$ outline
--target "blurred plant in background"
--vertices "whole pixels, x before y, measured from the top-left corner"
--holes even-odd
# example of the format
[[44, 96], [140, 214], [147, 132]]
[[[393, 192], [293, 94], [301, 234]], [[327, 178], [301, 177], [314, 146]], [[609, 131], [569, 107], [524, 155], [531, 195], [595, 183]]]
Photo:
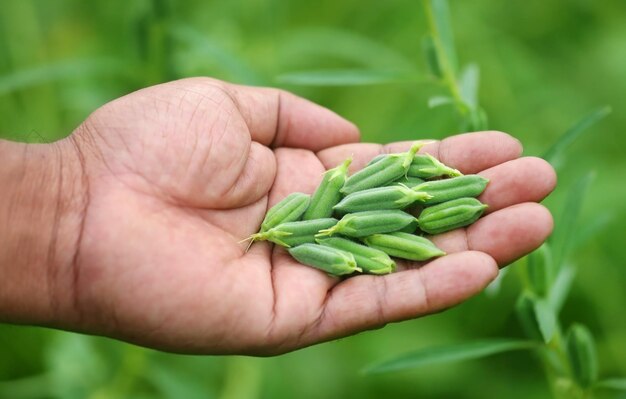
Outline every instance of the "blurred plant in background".
[[[621, 315], [626, 299], [626, 248], [622, 245], [626, 189], [620, 182], [626, 176], [624, 95], [626, 91], [625, 2], [533, 0], [525, 2], [453, 1], [449, 11], [444, 0], [378, 2], [366, 5], [355, 0], [311, 4], [274, 0], [199, 1], [147, 0], [81, 2], [77, 0], [6, 0], [0, 9], [0, 138], [46, 143], [68, 135], [91, 111], [107, 101], [148, 85], [192, 75], [207, 75], [244, 84], [282, 86], [337, 111], [360, 125], [365, 140], [383, 142], [427, 137], [440, 138], [463, 131], [495, 128], [510, 132], [524, 143], [527, 153], [542, 154], [558, 167], [560, 187], [546, 203], [557, 217], [555, 233], [546, 247], [508, 268], [488, 292], [448, 312], [273, 358], [193, 357], [160, 353], [101, 338], [32, 328], [0, 325], [0, 398], [137, 398], [374, 397], [537, 398], [553, 395], [580, 395], [593, 384], [595, 397], [614, 397], [625, 385], [622, 379], [595, 381], [596, 376], [626, 376], [626, 320]], [[364, 377], [358, 373], [364, 364], [403, 355], [405, 367], [447, 361], [445, 365]], [[559, 130], [599, 104], [612, 104], [616, 111], [597, 128], [587, 129], [608, 114], [602, 107], [557, 139]], [[476, 358], [516, 349], [506, 355], [459, 365], [449, 361]], [[549, 384], [542, 377], [536, 359], [544, 365]], [[461, 58], [477, 62], [459, 68]], [[592, 141], [581, 133], [599, 132]], [[523, 334], [515, 314], [522, 315]], [[454, 36], [447, 13], [452, 12]], [[548, 141], [557, 143], [545, 153]]]
[[[523, 288], [515, 306], [518, 317], [525, 333], [530, 340], [517, 340], [495, 339], [427, 349], [399, 357], [368, 368], [368, 373], [377, 373], [395, 371], [438, 363], [478, 358], [504, 352], [525, 349], [535, 349], [545, 368], [554, 396], [558, 398], [587, 398], [592, 396], [594, 389], [609, 388], [626, 391], [626, 378], [620, 378], [598, 381], [598, 360], [593, 336], [587, 327], [581, 324], [574, 324], [569, 327], [565, 336], [558, 320], [558, 315], [569, 293], [576, 269], [568, 263], [574, 241], [587, 239], [594, 233], [578, 228], [577, 219], [593, 176], [592, 172], [584, 176], [571, 189], [562, 208], [562, 217], [549, 241], [528, 256], [525, 266], [520, 268]], [[486, 115], [477, 103], [478, 79], [478, 69], [475, 65], [469, 66], [458, 84], [453, 65], [457, 58], [452, 36], [452, 30], [446, 0], [423, 0], [429, 23], [430, 34], [425, 38], [425, 54], [434, 76], [445, 83], [453, 97], [432, 97], [428, 104], [455, 104], [464, 121], [461, 128], [472, 127], [486, 128]], [[612, 112], [609, 107], [604, 107], [587, 116], [562, 135], [543, 157], [557, 168], [563, 157], [565, 150], [589, 128]], [[496, 291], [501, 281], [497, 281], [491, 289]], [[508, 274], [503, 272], [499, 278], [504, 278]], [[598, 224], [590, 226], [594, 229], [599, 229]], [[598, 219], [601, 224], [607, 219]]]

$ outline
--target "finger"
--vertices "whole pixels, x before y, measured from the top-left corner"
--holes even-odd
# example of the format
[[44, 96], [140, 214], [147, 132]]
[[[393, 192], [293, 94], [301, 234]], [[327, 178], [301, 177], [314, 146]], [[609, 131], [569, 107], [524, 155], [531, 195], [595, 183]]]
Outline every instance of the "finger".
[[490, 181], [484, 193], [479, 197], [480, 201], [488, 205], [487, 214], [518, 203], [529, 202], [538, 202], [545, 198], [556, 186], [556, 173], [550, 164], [541, 158], [525, 157], [503, 163], [479, 173]]
[[251, 135], [252, 139], [264, 145], [274, 147], [284, 147], [303, 148], [316, 151], [329, 147], [352, 142], [358, 142], [360, 135], [355, 125], [330, 110], [280, 89], [252, 87], [232, 84], [213, 79], [203, 78], [192, 78], [176, 82], [177, 84], [190, 86], [203, 91], [218, 91], [234, 104], [243, 117]]
[[[273, 152], [267, 147], [255, 142], [251, 142], [249, 150], [244, 160], [243, 166], [237, 175], [233, 183], [222, 191], [215, 193], [213, 201], [213, 208], [230, 208], [246, 206], [257, 201], [268, 193], [274, 182], [276, 174], [276, 161]], [[222, 173], [222, 171], [213, 171], [213, 173]]]
[[486, 285], [496, 277], [498, 269], [494, 260], [486, 254], [472, 251], [466, 251], [438, 259], [419, 269], [408, 270], [383, 276], [360, 276], [349, 279], [339, 284], [331, 291], [321, 316], [307, 338], [311, 341], [326, 340], [348, 335], [359, 331], [380, 327], [388, 323], [414, 318], [442, 310], [459, 303], [481, 291]]
[[540, 204], [532, 203], [522, 203], [497, 211], [482, 218], [472, 225], [465, 229], [459, 229], [431, 237], [432, 241], [440, 248], [449, 254], [469, 250], [484, 252], [493, 258], [502, 267], [531, 252], [542, 244], [552, 231], [553, 221], [550, 212]]
[[[522, 151], [520, 142], [506, 133], [491, 131], [463, 134], [449, 137], [441, 141], [433, 141], [422, 148], [419, 153], [429, 153], [447, 165], [458, 169], [464, 173], [476, 173], [499, 164], [519, 157]], [[348, 144], [330, 148], [318, 152], [318, 156], [327, 169], [353, 154], [354, 158], [351, 168], [353, 171], [361, 169], [375, 156], [384, 153], [402, 152], [408, 150], [415, 141], [405, 141], [385, 145], [371, 144]]]

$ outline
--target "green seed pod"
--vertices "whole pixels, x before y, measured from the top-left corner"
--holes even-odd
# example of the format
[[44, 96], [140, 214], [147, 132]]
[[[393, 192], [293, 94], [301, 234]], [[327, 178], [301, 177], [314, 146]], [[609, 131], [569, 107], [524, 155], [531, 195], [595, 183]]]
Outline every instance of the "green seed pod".
[[438, 248], [429, 240], [423, 237], [411, 234], [399, 232], [384, 234], [375, 234], [364, 238], [364, 242], [369, 246], [380, 250], [388, 254], [399, 258], [417, 261], [421, 261], [445, 255], [445, 252]]
[[406, 186], [399, 184], [391, 186], [381, 187], [358, 191], [348, 195], [335, 206], [333, 209], [341, 214], [374, 210], [382, 210], [403, 209], [418, 201], [423, 202], [429, 198], [429, 195], [422, 192], [411, 189]]
[[414, 219], [412, 222], [403, 228], [399, 230], [397, 231], [411, 234], [416, 233], [418, 226], [417, 219]]
[[535, 293], [541, 297], [545, 297], [553, 280], [553, 266], [551, 252], [548, 244], [544, 243], [543, 245], [528, 255], [527, 272], [530, 285]]
[[292, 257], [301, 263], [324, 271], [330, 274], [339, 276], [363, 271], [357, 265], [355, 258], [351, 253], [326, 246], [315, 244], [303, 244], [288, 250]]
[[404, 153], [387, 155], [378, 161], [364, 168], [347, 179], [341, 191], [344, 194], [349, 194], [366, 189], [384, 186], [406, 174], [409, 167], [416, 153], [424, 144], [422, 143], [415, 143], [408, 152]]
[[398, 184], [402, 184], [410, 188], [412, 188], [416, 186], [425, 182], [425, 180], [415, 177], [407, 176], [403, 176], [398, 179], [388, 184], [388, 186], [392, 186]]
[[593, 336], [585, 326], [578, 324], [573, 324], [570, 328], [567, 334], [566, 341], [566, 349], [574, 380], [583, 388], [587, 388], [591, 386], [597, 381], [598, 373], [598, 363], [596, 350]]
[[373, 164], [378, 162], [384, 158], [389, 156], [392, 155], [403, 155], [400, 153], [398, 154], [380, 154], [371, 159], [366, 166], [369, 166]]
[[423, 202], [427, 205], [437, 204], [460, 198], [469, 197], [476, 197], [483, 192], [489, 180], [478, 175], [466, 175], [448, 179], [429, 181], [412, 188], [417, 191], [423, 191], [431, 196]]
[[282, 223], [296, 221], [304, 214], [310, 202], [310, 196], [302, 193], [292, 193], [271, 208], [266, 214], [265, 218], [262, 223], [260, 233], [264, 232]]
[[302, 244], [315, 242], [315, 236], [321, 230], [330, 228], [338, 222], [337, 219], [328, 218], [283, 223], [265, 232], [258, 233], [251, 236], [250, 239], [254, 241], [261, 241], [266, 240], [285, 247], [294, 247]]
[[358, 238], [380, 233], [394, 232], [405, 228], [415, 223], [415, 217], [402, 211], [396, 210], [378, 210], [374, 211], [370, 211], [353, 213], [345, 215], [337, 224], [329, 228], [320, 231], [316, 237], [318, 238], [335, 234], [341, 234], [352, 237]]
[[472, 224], [479, 218], [487, 207], [475, 198], [460, 198], [429, 207], [424, 209], [418, 217], [418, 224], [420, 229], [429, 234], [437, 234], [452, 230]]
[[462, 176], [462, 172], [447, 166], [429, 154], [421, 154], [415, 156], [408, 170], [407, 175], [409, 176], [427, 179], [442, 176], [453, 177]]
[[396, 265], [394, 261], [384, 252], [347, 239], [336, 237], [320, 239], [316, 241], [321, 245], [326, 246], [345, 251], [351, 253], [356, 261], [358, 267], [367, 273], [380, 275], [390, 273], [395, 271]]
[[535, 340], [539, 341], [543, 341], [543, 337], [537, 321], [537, 317], [535, 309], [535, 297], [526, 292], [519, 296], [515, 306], [516, 312], [520, 323], [526, 335]]
[[330, 169], [324, 173], [322, 181], [316, 190], [306, 211], [303, 216], [303, 220], [309, 220], [332, 217], [333, 207], [340, 201], [342, 196], [340, 192], [347, 178], [347, 170], [353, 159], [349, 158], [340, 165], [332, 169]]

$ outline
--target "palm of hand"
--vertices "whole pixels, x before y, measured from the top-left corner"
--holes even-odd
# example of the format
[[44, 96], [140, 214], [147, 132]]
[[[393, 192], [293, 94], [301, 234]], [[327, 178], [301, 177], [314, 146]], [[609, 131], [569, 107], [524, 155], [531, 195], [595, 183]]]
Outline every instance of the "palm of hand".
[[[544, 209], [534, 204], [512, 205], [542, 199], [555, 185], [550, 167], [535, 159], [518, 159], [518, 143], [499, 132], [460, 136], [430, 146], [424, 149], [465, 172], [482, 172], [493, 180], [482, 199], [496, 211], [471, 228], [437, 236], [437, 243], [451, 254], [421, 267], [383, 277], [362, 276], [342, 281], [293, 261], [283, 249], [257, 242], [248, 253], [239, 241], [256, 231], [268, 207], [294, 191], [313, 192], [324, 170], [354, 153], [356, 170], [381, 151], [403, 151], [409, 144], [401, 143], [384, 148], [378, 145], [348, 144], [359, 136], [351, 125], [328, 111], [284, 93], [266, 89], [248, 89], [206, 80], [186, 80], [146, 89], [112, 103], [97, 111], [76, 134], [85, 154], [90, 197], [77, 259], [76, 298], [84, 329], [149, 346], [176, 351], [214, 353], [277, 353], [446, 308], [478, 292], [498, 273], [496, 263], [505, 264], [539, 245], [551, 230], [551, 219]], [[530, 217], [535, 223], [520, 222]]]

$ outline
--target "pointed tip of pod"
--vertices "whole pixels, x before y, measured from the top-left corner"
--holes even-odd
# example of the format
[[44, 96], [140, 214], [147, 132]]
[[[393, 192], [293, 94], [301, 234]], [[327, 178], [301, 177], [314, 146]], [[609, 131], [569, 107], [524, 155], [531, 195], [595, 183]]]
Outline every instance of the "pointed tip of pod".
[[353, 160], [353, 155], [352, 153], [345, 161], [344, 159], [343, 163], [339, 166], [343, 169], [347, 170], [348, 168], [351, 164]]
[[427, 144], [433, 141], [431, 140], [423, 141], [419, 140], [421, 141], [415, 141], [412, 145], [409, 151], [409, 153], [413, 154], [414, 155], [423, 147]]
[[381, 275], [389, 274], [396, 271], [397, 267], [395, 262], [391, 258], [387, 257], [381, 257], [375, 257], [371, 259], [379, 262], [385, 266], [380, 268], [366, 271], [370, 274]]
[[408, 172], [408, 169], [413, 161], [414, 158], [418, 151], [425, 145], [423, 142], [417, 141], [418, 142], [414, 142], [408, 152], [406, 153], [405, 158], [402, 164], [404, 168], [405, 172], [405, 178]]
[[451, 169], [449, 173], [448, 174], [449, 177], [458, 177], [463, 176], [463, 173], [461, 172], [457, 169], [449, 168]]
[[423, 202], [433, 198], [433, 195], [427, 193], [427, 192], [419, 190], [416, 190], [417, 187], [415, 187], [411, 190], [414, 191], [414, 194], [416, 201], [420, 201]]
[[322, 238], [329, 237], [334, 234], [336, 230], [335, 226], [329, 228], [320, 230], [314, 237], [317, 239]]
[[330, 179], [332, 180], [338, 177], [343, 177], [344, 179], [347, 175], [348, 169], [352, 162], [353, 158], [352, 154], [351, 156], [335, 167], [330, 169], [323, 173], [326, 174], [331, 174]]
[[244, 251], [244, 253], [247, 253], [252, 245], [256, 241], [255, 236], [257, 236], [261, 233], [255, 233], [246, 238], [239, 241], [238, 242], [237, 244], [241, 244], [246, 242], [247, 241], [248, 243]]
[[426, 156], [434, 165], [440, 164], [440, 161], [432, 155], [429, 153], [426, 153], [422, 155]]
[[253, 234], [246, 238], [239, 241], [238, 244], [239, 244], [243, 243], [247, 241], [251, 242], [265, 240], [267, 237], [267, 233], [265, 232], [259, 232], [254, 234]]

